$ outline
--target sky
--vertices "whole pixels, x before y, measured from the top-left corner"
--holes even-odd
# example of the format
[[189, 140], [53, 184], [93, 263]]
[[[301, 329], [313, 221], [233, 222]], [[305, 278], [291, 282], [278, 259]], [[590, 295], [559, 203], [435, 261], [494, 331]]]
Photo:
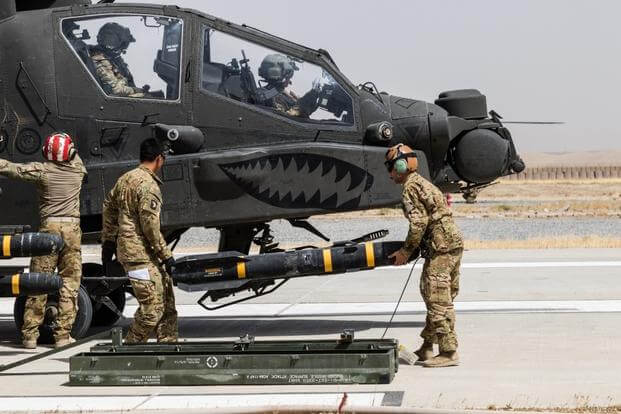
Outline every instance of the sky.
[[453, 89], [476, 88], [487, 96], [488, 110], [494, 109], [507, 120], [524, 121], [565, 121], [564, 125], [510, 125], [519, 152], [558, 152], [621, 149], [621, 122], [617, 121], [621, 107], [621, 25], [617, 22], [621, 13], [621, 1], [615, 0], [424, 0], [325, 0], [299, 1], [273, 0], [266, 1], [248, 0], [150, 0], [154, 3], [171, 4], [194, 9], [240, 24], [246, 24], [310, 47], [327, 49], [341, 70], [355, 84], [373, 80], [380, 90], [396, 95], [433, 102], [440, 92]]

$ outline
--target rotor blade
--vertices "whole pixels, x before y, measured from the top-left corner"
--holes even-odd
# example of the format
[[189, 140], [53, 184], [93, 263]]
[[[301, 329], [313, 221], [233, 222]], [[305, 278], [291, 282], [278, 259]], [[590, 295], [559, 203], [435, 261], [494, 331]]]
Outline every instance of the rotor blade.
[[502, 123], [505, 124], [524, 124], [545, 125], [556, 125], [565, 124], [565, 122], [563, 121], [511, 121], [507, 121], [503, 120]]

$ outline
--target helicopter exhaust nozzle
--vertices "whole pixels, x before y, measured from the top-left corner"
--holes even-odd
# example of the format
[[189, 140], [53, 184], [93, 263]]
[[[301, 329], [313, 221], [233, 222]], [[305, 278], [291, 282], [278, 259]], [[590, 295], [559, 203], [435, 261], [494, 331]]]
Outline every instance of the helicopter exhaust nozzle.
[[13, 17], [16, 13], [16, 5], [14, 0], [3, 0], [5, 1], [0, 1], [0, 21]]
[[201, 130], [193, 126], [179, 125], [170, 125], [158, 123], [153, 125], [156, 140], [157, 139], [171, 149], [173, 153], [177, 155], [194, 153], [198, 152], [205, 142], [205, 138]]

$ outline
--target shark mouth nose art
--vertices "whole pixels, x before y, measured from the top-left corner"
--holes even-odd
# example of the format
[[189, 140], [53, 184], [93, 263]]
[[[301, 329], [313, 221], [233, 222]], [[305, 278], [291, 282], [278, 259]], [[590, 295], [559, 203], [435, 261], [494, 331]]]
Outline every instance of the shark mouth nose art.
[[363, 169], [353, 164], [335, 158], [314, 154], [279, 154], [219, 165], [226, 175], [249, 194], [259, 200], [276, 207], [289, 208], [353, 209], [360, 205], [361, 195], [373, 185], [373, 176]]

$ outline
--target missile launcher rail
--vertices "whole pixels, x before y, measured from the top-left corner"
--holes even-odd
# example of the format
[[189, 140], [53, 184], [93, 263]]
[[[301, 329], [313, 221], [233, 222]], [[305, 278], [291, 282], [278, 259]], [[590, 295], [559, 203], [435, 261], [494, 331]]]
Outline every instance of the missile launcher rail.
[[338, 340], [255, 341], [252, 337], [245, 336], [234, 342], [218, 342], [214, 341], [169, 343], [123, 344], [119, 335], [110, 343], [97, 344], [88, 351], [70, 357], [69, 384], [85, 386], [138, 385], [283, 385], [340, 384], [383, 384], [390, 383], [398, 369], [398, 341], [393, 339], [353, 339], [353, 331], [345, 331]]

